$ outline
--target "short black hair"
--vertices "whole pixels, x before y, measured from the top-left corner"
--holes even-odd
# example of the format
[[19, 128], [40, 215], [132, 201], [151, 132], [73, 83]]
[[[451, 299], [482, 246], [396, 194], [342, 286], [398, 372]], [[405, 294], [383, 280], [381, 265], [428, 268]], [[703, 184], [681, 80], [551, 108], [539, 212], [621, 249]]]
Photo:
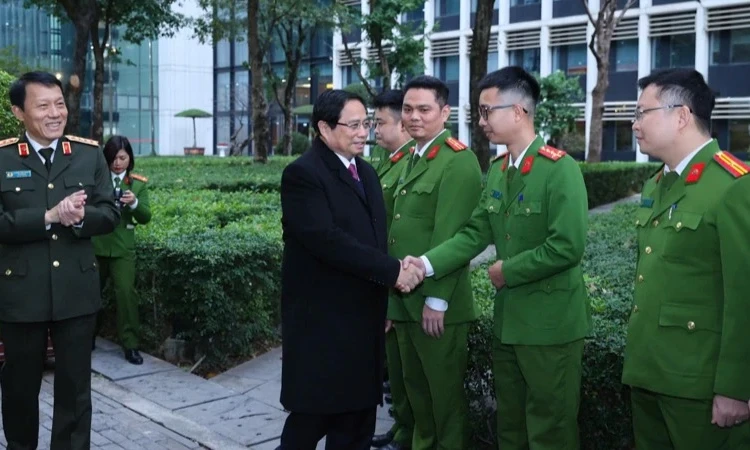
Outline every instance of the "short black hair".
[[431, 90], [434, 92], [437, 102], [441, 108], [448, 104], [449, 93], [449, 89], [447, 85], [439, 79], [435, 77], [427, 75], [423, 75], [411, 79], [405, 86], [403, 89], [404, 95], [411, 89], [422, 89]]
[[354, 93], [339, 89], [334, 89], [323, 92], [316, 100], [313, 107], [312, 118], [312, 125], [315, 132], [320, 133], [318, 125], [318, 121], [324, 121], [333, 129], [337, 126], [341, 112], [348, 101], [359, 101], [366, 110], [365, 101], [358, 95]]
[[396, 116], [400, 118], [403, 103], [404, 95], [403, 91], [395, 89], [389, 89], [377, 95], [373, 100], [373, 107], [376, 109], [388, 109]]
[[540, 85], [536, 78], [530, 73], [521, 67], [517, 66], [508, 66], [485, 75], [478, 84], [479, 93], [487, 89], [496, 88], [501, 92], [515, 91], [533, 101], [532, 109], [536, 107], [540, 100]]
[[28, 72], [20, 76], [11, 86], [9, 92], [10, 101], [12, 106], [16, 106], [23, 110], [26, 96], [26, 85], [34, 83], [41, 84], [47, 87], [51, 87], [56, 86], [63, 90], [61, 81], [50, 73], [38, 71], [33, 72]]
[[110, 137], [103, 148], [103, 152], [107, 165], [110, 166], [115, 159], [117, 154], [121, 150], [125, 150], [130, 159], [126, 172], [130, 173], [134, 167], [134, 154], [129, 140], [125, 136], [115, 135]]
[[696, 123], [700, 131], [705, 134], [709, 134], [711, 117], [715, 104], [715, 94], [705, 81], [703, 75], [694, 69], [674, 68], [654, 72], [638, 81], [639, 89], [644, 90], [653, 84], [658, 90], [657, 97], [662, 104], [681, 105], [687, 106], [696, 118]]

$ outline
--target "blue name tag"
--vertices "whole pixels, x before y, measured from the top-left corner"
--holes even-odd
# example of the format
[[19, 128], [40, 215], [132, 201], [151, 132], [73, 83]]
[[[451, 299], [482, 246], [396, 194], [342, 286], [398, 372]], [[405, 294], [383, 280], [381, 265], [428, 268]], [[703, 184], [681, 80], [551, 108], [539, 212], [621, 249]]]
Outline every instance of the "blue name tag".
[[496, 199], [500, 199], [502, 195], [502, 193], [496, 190], [494, 190], [491, 192], [491, 196]]
[[652, 208], [654, 201], [654, 199], [648, 198], [642, 198], [640, 207]]
[[6, 171], [6, 179], [26, 178], [30, 178], [31, 176], [31, 171], [29, 170], [24, 170], [20, 171]]

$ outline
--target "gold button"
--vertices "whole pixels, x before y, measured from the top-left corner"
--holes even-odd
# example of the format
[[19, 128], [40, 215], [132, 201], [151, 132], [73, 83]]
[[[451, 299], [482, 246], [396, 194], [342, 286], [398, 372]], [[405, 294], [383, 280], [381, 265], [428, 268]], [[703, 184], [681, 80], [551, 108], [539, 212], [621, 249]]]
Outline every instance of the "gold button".
[[676, 228], [679, 229], [682, 227], [682, 223], [680, 222], [679, 222], [676, 224]]
[[391, 244], [391, 245], [395, 243], [395, 239], [393, 238], [391, 238], [389, 243]]
[[21, 188], [20, 187], [16, 187], [15, 190], [16, 192], [20, 192], [21, 190]]
[[641, 282], [645, 279], [644, 278], [643, 275], [639, 275], [638, 277], [638, 281]]
[[510, 238], [511, 238], [509, 234], [506, 234], [505, 237], [506, 240], [510, 240]]
[[638, 307], [636, 304], [633, 309], [633, 312], [636, 313], [639, 311]]
[[7, 276], [10, 276], [12, 273], [11, 269], [7, 269], [5, 272], [6, 277]]
[[405, 189], [400, 191], [400, 195], [406, 195], [406, 191]]
[[78, 184], [79, 186], [83, 186], [82, 182], [79, 182]]
[[401, 216], [399, 215], [401, 214], [396, 214], [394, 217], [395, 220], [399, 220]]
[[525, 212], [527, 213], [525, 214], [529, 214], [530, 212], [530, 208], [526, 208]]
[[640, 220], [636, 220], [635, 225], [640, 225]]
[[656, 227], [658, 227], [659, 223], [659, 221], [658, 220], [654, 220], [653, 222], [653, 226]]
[[648, 245], [645, 249], [645, 253], [647, 254], [651, 254], [652, 250], [653, 249], [649, 246]]
[[695, 324], [693, 321], [689, 321], [687, 324], [688, 331], [689, 330], [694, 330], [696, 325]]
[[53, 240], [57, 240], [58, 238], [59, 237], [55, 234], [54, 234], [51, 236]]
[[494, 211], [494, 207], [492, 204], [489, 208], [490, 211]]
[[509, 211], [506, 211], [505, 213], [505, 217], [509, 217], [510, 214]]
[[54, 189], [54, 185], [53, 183], [49, 183], [47, 187], [51, 190]]
[[56, 268], [60, 266], [60, 263], [58, 261], [54, 261], [53, 263], [53, 267], [55, 267]]
[[383, 184], [382, 187], [383, 189], [387, 188], [387, 184]]

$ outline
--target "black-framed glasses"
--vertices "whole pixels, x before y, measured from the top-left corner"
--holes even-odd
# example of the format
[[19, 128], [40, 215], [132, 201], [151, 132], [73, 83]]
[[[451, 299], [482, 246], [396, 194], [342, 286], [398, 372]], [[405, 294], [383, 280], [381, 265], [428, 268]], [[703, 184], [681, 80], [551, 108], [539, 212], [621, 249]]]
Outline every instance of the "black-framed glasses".
[[353, 131], [357, 131], [358, 130], [360, 126], [365, 130], [369, 130], [372, 126], [372, 121], [370, 120], [365, 120], [361, 122], [355, 122], [347, 123], [335, 122], [339, 125], [345, 126], [349, 128], [349, 129]]
[[[490, 112], [495, 110], [504, 109], [516, 106], [516, 104], [504, 104], [500, 105], [489, 106], [485, 105], [480, 105], [478, 109], [479, 114], [482, 119], [486, 121], [487, 120]], [[521, 107], [524, 113], [529, 114], [525, 107]]]
[[[646, 113], [658, 110], [662, 110], [667, 109], [667, 110], [682, 107], [687, 105], [679, 104], [672, 104], [670, 105], [666, 105], [658, 107], [643, 109], [636, 108], [634, 111], [634, 115], [633, 122], [637, 122], [641, 121], [643, 117]], [[692, 111], [689, 107], [688, 109], [692, 115]]]

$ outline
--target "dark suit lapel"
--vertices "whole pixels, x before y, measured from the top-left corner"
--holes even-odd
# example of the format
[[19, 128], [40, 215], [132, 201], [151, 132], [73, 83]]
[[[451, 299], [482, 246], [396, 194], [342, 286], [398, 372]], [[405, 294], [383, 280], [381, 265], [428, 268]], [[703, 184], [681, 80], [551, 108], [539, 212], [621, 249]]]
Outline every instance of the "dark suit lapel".
[[49, 180], [52, 181], [60, 175], [70, 164], [72, 155], [64, 155], [62, 148], [63, 137], [58, 140], [57, 146], [55, 150], [52, 164], [49, 176]]
[[357, 187], [353, 178], [335, 152], [326, 146], [324, 142], [320, 138], [316, 138], [313, 142], [312, 149], [319, 154], [321, 158], [331, 171], [335, 172], [340, 180], [351, 189], [353, 190], [363, 203], [367, 203], [363, 194]]

